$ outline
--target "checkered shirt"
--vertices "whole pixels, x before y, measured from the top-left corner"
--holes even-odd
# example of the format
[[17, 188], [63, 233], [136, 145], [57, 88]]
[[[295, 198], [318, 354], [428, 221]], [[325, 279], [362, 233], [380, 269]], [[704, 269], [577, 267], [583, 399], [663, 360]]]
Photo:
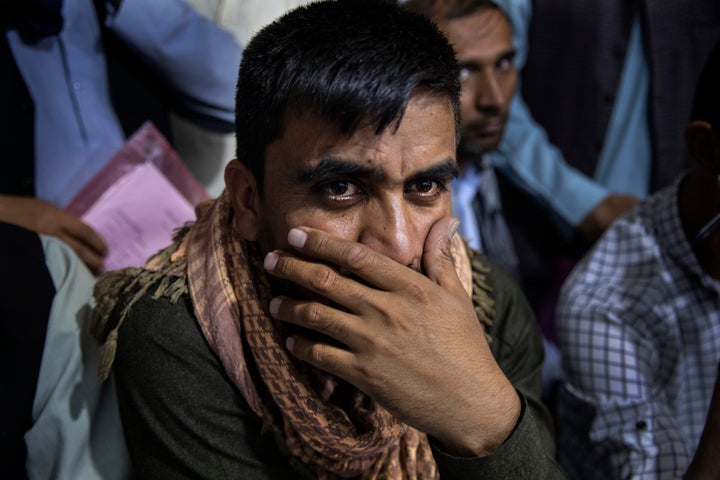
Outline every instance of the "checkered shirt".
[[678, 181], [649, 198], [614, 224], [572, 273], [563, 287], [557, 313], [558, 331], [566, 383], [558, 398], [558, 443], [559, 459], [571, 479], [618, 478], [666, 479], [682, 477], [697, 447], [705, 422], [717, 374], [720, 357], [720, 284], [702, 270], [682, 229], [677, 206]]

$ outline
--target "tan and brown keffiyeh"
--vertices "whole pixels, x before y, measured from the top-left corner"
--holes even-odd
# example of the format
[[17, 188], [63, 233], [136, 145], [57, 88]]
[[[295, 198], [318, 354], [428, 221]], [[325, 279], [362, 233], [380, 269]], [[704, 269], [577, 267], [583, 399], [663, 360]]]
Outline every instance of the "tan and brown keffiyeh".
[[[175, 244], [151, 258], [142, 269], [127, 269], [107, 274], [98, 283], [95, 294], [98, 304], [94, 330], [95, 336], [105, 340], [99, 375], [107, 377], [113, 360], [119, 328], [132, 303], [154, 288], [154, 297], [167, 296], [174, 300], [189, 291], [197, 319], [205, 337], [250, 407], [276, 435], [290, 454], [294, 465], [314, 478], [435, 479], [438, 474], [426, 435], [400, 422], [370, 398], [347, 383], [295, 359], [284, 347], [283, 326], [268, 315], [269, 287], [256, 244], [243, 241], [234, 233], [231, 202], [226, 191], [219, 199], [199, 206], [197, 222], [177, 235]], [[471, 265], [464, 244], [459, 239], [455, 245], [456, 268], [468, 292], [472, 292], [479, 318], [489, 326], [492, 315], [492, 301], [487, 295], [489, 288], [483, 284], [484, 271], [481, 265]], [[121, 296], [128, 299], [121, 313], [118, 325], [107, 333], [109, 316]]]

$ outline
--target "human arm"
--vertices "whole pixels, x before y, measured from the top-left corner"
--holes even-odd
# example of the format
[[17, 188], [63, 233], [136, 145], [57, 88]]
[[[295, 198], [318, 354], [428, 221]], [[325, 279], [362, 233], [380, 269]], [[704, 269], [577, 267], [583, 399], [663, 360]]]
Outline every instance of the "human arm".
[[[604, 478], [680, 478], [690, 462], [689, 446], [677, 413], [667, 399], [677, 395], [678, 356], [682, 349], [674, 311], [663, 306], [668, 293], [651, 282], [662, 275], [652, 269], [652, 259], [639, 253], [633, 259], [643, 268], [633, 269], [625, 256], [624, 263], [618, 264], [617, 250], [632, 252], [626, 233], [618, 233], [619, 228], [613, 227], [596, 248], [572, 273], [562, 290], [557, 312], [558, 336], [563, 357], [563, 367], [569, 408], [558, 409], [564, 418], [559, 420], [566, 433], [559, 436], [559, 452], [565, 456], [560, 461], [570, 475], [591, 479], [596, 466], [607, 468]], [[619, 247], [616, 235], [623, 239], [624, 246]]]
[[596, 242], [604, 232], [619, 216], [635, 207], [640, 200], [633, 195], [617, 194], [610, 194], [596, 204], [592, 209], [582, 220], [577, 227], [578, 230], [585, 240], [590, 243]]
[[234, 120], [234, 100], [235, 86], [242, 50], [232, 35], [198, 13], [184, 2], [177, 0], [122, 0], [116, 12], [108, 17], [106, 22], [109, 29], [141, 55], [178, 93], [178, 107], [182, 114], [197, 122], [221, 131], [231, 131]]
[[[518, 88], [512, 101], [503, 137], [498, 149], [491, 153], [492, 162], [518, 186], [532, 195], [542, 204], [547, 206], [553, 213], [562, 232], [569, 237], [575, 228], [589, 242], [594, 242], [614, 220], [638, 202], [634, 196], [613, 194], [607, 189], [568, 164], [559, 149], [551, 144], [544, 129], [535, 121]], [[532, 16], [532, 2], [528, 0], [499, 0], [498, 4], [510, 21], [516, 53], [514, 61], [517, 72], [521, 71], [527, 58], [528, 43], [527, 34]]]
[[558, 220], [558, 225], [568, 237], [576, 227], [586, 240], [592, 242], [620, 215], [634, 206], [638, 199], [633, 196], [613, 194], [607, 189], [568, 164], [559, 149], [550, 143], [544, 130], [534, 120], [527, 106], [517, 93], [511, 104], [509, 117], [499, 149], [491, 155], [493, 163], [509, 178], [522, 189], [530, 193], [540, 203], [547, 206]]
[[[293, 282], [329, 300], [330, 305], [284, 297], [271, 301], [270, 312], [277, 318], [321, 332], [337, 340], [341, 347], [298, 336], [288, 338], [288, 347], [299, 358], [347, 380], [375, 399], [399, 419], [427, 433], [436, 440], [440, 449], [453, 456], [487, 458], [501, 454], [502, 447], [523, 422], [524, 402], [493, 357], [470, 300], [457, 277], [449, 251], [448, 231], [451, 221], [447, 219], [436, 222], [425, 243], [424, 267], [427, 276], [399, 264], [363, 245], [341, 240], [314, 229], [292, 229], [288, 240], [301, 252], [302, 258], [290, 252], [274, 251], [266, 257], [266, 266], [271, 274]], [[352, 277], [340, 275], [324, 261], [351, 273]], [[341, 305], [343, 309], [330, 307], [334, 304]]]
[[103, 269], [103, 259], [107, 253], [107, 246], [104, 241], [93, 229], [76, 217], [48, 202], [37, 198], [8, 195], [0, 195], [0, 220], [17, 225], [34, 232], [59, 238], [73, 249], [94, 274], [100, 273]]

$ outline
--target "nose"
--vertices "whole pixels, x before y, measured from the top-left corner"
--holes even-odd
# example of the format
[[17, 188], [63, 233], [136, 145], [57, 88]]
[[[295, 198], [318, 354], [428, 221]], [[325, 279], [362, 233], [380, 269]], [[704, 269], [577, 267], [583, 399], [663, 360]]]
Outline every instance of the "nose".
[[358, 241], [378, 252], [383, 254], [399, 263], [420, 271], [425, 235], [421, 230], [420, 224], [414, 221], [412, 208], [400, 199], [382, 204], [377, 204], [364, 215]]
[[480, 109], [499, 108], [502, 104], [504, 100], [502, 91], [498, 80], [491, 72], [482, 71], [478, 72], [475, 84], [475, 98], [476, 108]]

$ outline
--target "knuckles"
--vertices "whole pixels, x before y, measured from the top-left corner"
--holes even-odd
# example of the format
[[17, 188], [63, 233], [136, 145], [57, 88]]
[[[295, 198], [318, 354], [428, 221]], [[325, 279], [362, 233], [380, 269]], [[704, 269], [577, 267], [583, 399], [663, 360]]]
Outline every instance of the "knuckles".
[[418, 304], [425, 305], [431, 303], [431, 294], [421, 285], [415, 282], [411, 282], [405, 287], [408, 296], [413, 299]]
[[371, 250], [364, 246], [359, 244], [352, 244], [347, 249], [344, 256], [347, 266], [352, 269], [360, 269], [367, 266], [370, 262], [371, 254]]
[[331, 355], [326, 347], [326, 345], [318, 343], [313, 343], [309, 345], [306, 353], [308, 362], [332, 373], [336, 372], [339, 365], [338, 359]]
[[326, 266], [317, 266], [314, 270], [311, 276], [311, 284], [318, 293], [325, 295], [333, 291], [337, 286], [340, 276], [333, 270]]

